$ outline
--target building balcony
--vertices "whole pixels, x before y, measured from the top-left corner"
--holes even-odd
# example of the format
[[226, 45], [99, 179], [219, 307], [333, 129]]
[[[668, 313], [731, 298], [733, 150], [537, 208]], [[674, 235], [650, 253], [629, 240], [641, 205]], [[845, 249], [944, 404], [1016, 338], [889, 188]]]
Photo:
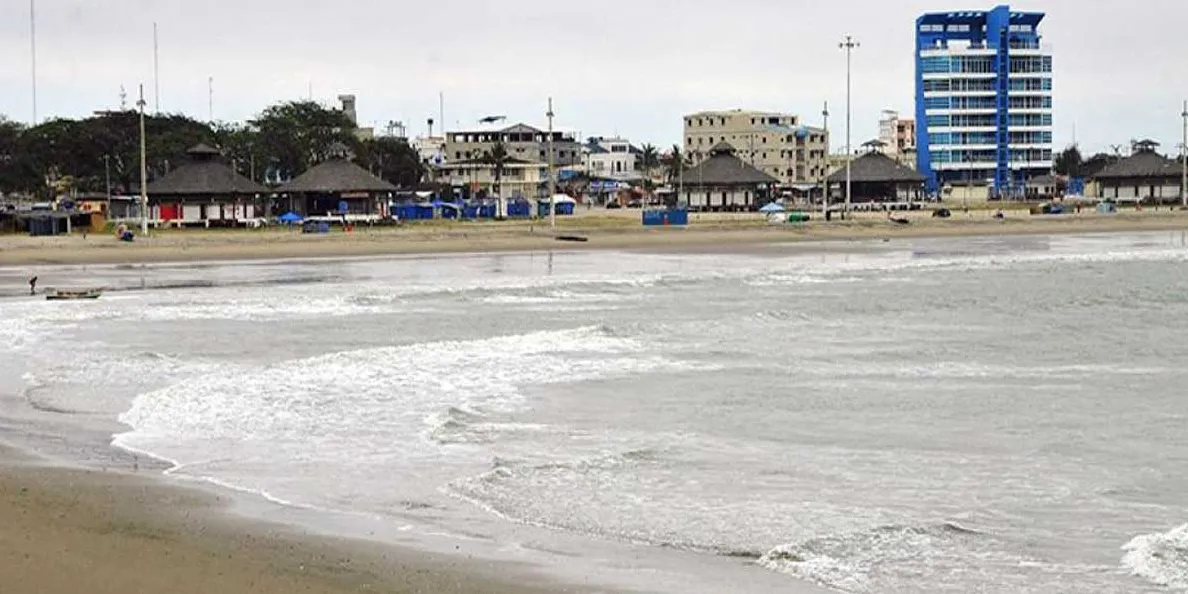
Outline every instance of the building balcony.
[[926, 115], [993, 115], [997, 113], [997, 109], [993, 107], [987, 108], [960, 108], [938, 109], [926, 109]]
[[1046, 161], [1023, 161], [1019, 162], [1013, 161], [1009, 163], [1008, 168], [1013, 171], [1025, 169], [1033, 169], [1050, 170], [1054, 163], [1050, 160]]
[[974, 46], [970, 45], [952, 45], [952, 46], [929, 48], [923, 49], [919, 51], [920, 58], [931, 57], [958, 56], [987, 56], [991, 57], [996, 55], [996, 51], [992, 48]]
[[971, 161], [969, 162], [932, 162], [932, 168], [938, 171], [960, 171], [979, 170], [994, 169], [997, 165], [995, 161]]
[[997, 131], [996, 127], [992, 125], [988, 126], [956, 126], [934, 127], [928, 127], [927, 130], [932, 133], [965, 133], [978, 132], [983, 133], [988, 132], [992, 133]]
[[972, 91], [924, 91], [924, 98], [962, 97], [979, 97], [994, 96], [998, 93], [991, 88], [990, 90]]
[[959, 150], [996, 150], [997, 146], [996, 144], [991, 143], [989, 144], [946, 144], [942, 145], [934, 144], [929, 145], [929, 152]]
[[994, 72], [976, 73], [962, 73], [943, 72], [939, 73], [924, 73], [920, 76], [925, 80], [966, 79], [993, 78], [997, 76]]

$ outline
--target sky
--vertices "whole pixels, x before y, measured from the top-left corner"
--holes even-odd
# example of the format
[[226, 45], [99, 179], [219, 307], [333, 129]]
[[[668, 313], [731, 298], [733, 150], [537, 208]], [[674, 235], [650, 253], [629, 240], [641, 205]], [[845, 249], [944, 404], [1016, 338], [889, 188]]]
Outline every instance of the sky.
[[[338, 93], [357, 94], [360, 125], [383, 128], [391, 121], [403, 121], [410, 136], [424, 135], [431, 116], [440, 132], [439, 93], [443, 95], [448, 129], [465, 128], [490, 114], [543, 127], [548, 97], [554, 98], [555, 125], [588, 136], [621, 136], [666, 148], [681, 141], [682, 114], [715, 109], [761, 109], [798, 113], [806, 124], [820, 125], [823, 103], [829, 101], [832, 147], [845, 144], [846, 59], [837, 42], [850, 34], [861, 44], [853, 53], [851, 127], [854, 146], [875, 137], [881, 109], [913, 114], [913, 20], [922, 12], [988, 9], [994, 5], [939, 0], [603, 0], [577, 3], [554, 0], [397, 0], [35, 0], [38, 117], [77, 117], [120, 106], [121, 84], [132, 106], [143, 82], [148, 109], [183, 113], [204, 121], [210, 117], [209, 89], [213, 87], [213, 117], [225, 121], [244, 120], [275, 102], [309, 98], [335, 105]], [[1076, 140], [1084, 152], [1095, 152], [1137, 138], [1153, 138], [1172, 152], [1180, 141], [1182, 100], [1188, 97], [1188, 39], [1181, 27], [1188, 19], [1188, 3], [1183, 0], [1034, 0], [1010, 4], [1016, 10], [1046, 12], [1041, 32], [1054, 51], [1054, 143], [1058, 149]], [[29, 0], [0, 0], [0, 113], [24, 122], [32, 119]], [[159, 75], [154, 86], [153, 22], [158, 26]]]

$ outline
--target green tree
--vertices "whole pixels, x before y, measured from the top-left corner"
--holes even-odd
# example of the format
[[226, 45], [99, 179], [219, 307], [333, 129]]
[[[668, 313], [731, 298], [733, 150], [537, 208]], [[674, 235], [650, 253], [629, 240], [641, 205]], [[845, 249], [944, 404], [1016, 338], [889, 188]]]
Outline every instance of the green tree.
[[311, 167], [333, 156], [335, 147], [343, 144], [357, 154], [360, 144], [354, 134], [355, 126], [342, 111], [327, 108], [313, 101], [298, 101], [278, 104], [267, 108], [249, 124], [256, 132], [260, 148], [269, 160], [269, 166], [280, 179], [290, 179]]
[[[106, 188], [106, 177], [110, 174], [114, 191], [130, 192], [140, 181], [140, 150], [139, 113], [131, 111], [108, 112], [80, 120], [54, 119], [24, 131], [17, 140], [18, 168], [23, 170], [24, 190], [39, 192], [55, 180], [69, 179], [71, 183], [59, 190], [102, 191]], [[187, 149], [201, 142], [211, 142], [212, 133], [205, 124], [180, 115], [145, 116], [147, 174], [150, 181], [185, 163]]]
[[661, 159], [665, 172], [666, 178], [669, 184], [675, 184], [679, 181], [682, 170], [690, 166], [689, 157], [684, 154], [679, 146], [674, 144], [669, 153]]
[[1053, 165], [1053, 171], [1058, 174], [1073, 177], [1079, 176], [1083, 161], [1081, 153], [1074, 144], [1056, 155]]
[[420, 183], [425, 171], [417, 153], [404, 139], [388, 136], [383, 136], [361, 142], [355, 157], [356, 163], [388, 182], [401, 187], [412, 187]]
[[257, 182], [263, 182], [267, 177], [267, 168], [271, 161], [270, 157], [261, 141], [259, 132], [252, 126], [242, 123], [224, 123], [220, 122], [214, 126], [213, 132], [216, 146], [236, 171]]
[[640, 166], [644, 174], [646, 187], [652, 187], [651, 173], [659, 163], [659, 153], [656, 147], [650, 144], [645, 144], [641, 147], [639, 156]]
[[501, 183], [506, 164], [512, 159], [507, 151], [505, 146], [501, 141], [497, 141], [490, 149], [486, 151], [480, 159], [480, 162], [493, 166], [494, 172], [494, 177], [493, 190], [496, 196], [498, 202], [497, 211], [497, 218], [503, 219], [506, 215], [506, 200], [501, 191]]
[[21, 190], [27, 190], [37, 179], [20, 159], [19, 145], [21, 137], [25, 130], [25, 125], [0, 116], [0, 193]]

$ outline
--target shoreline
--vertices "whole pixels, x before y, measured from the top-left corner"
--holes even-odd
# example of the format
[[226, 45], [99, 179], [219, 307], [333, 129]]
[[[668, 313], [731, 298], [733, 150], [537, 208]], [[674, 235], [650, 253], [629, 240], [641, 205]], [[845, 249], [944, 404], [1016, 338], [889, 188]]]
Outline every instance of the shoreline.
[[0, 560], [0, 582], [18, 591], [56, 593], [85, 591], [106, 594], [141, 592], [286, 594], [292, 592], [431, 592], [447, 594], [537, 594], [590, 591], [581, 587], [555, 583], [511, 562], [490, 562], [461, 555], [440, 555], [389, 545], [304, 533], [301, 528], [238, 517], [229, 508], [234, 498], [208, 490], [171, 484], [158, 474], [92, 470], [54, 465], [0, 444]]
[[[909, 225], [895, 225], [878, 216], [860, 216], [847, 222], [812, 222], [801, 225], [770, 225], [751, 219], [690, 224], [688, 228], [652, 228], [582, 224], [590, 219], [576, 218], [554, 230], [531, 223], [430, 225], [362, 230], [347, 234], [308, 235], [280, 230], [190, 230], [157, 232], [131, 243], [121, 243], [105, 235], [44, 237], [0, 236], [0, 267], [102, 264], [136, 264], [350, 257], [364, 256], [604, 250], [682, 250], [770, 244], [834, 241], [865, 241], [941, 237], [1079, 234], [1188, 230], [1188, 213], [1173, 211], [1135, 213], [1040, 216], [1012, 213], [1002, 220], [956, 214], [950, 219], [931, 219], [925, 213], [911, 213]], [[553, 234], [585, 236], [585, 242], [557, 240]]]

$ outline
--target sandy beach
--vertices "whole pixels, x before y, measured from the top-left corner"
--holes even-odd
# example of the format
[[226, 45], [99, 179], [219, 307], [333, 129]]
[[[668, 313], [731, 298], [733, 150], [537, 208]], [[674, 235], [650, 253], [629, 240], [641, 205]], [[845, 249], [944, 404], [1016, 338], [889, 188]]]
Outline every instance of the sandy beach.
[[[657, 250], [805, 241], [835, 241], [1007, 234], [1055, 234], [1154, 231], [1188, 229], [1188, 212], [1162, 210], [1101, 215], [1091, 213], [1036, 217], [1023, 211], [1009, 211], [1004, 219], [993, 219], [988, 211], [955, 212], [950, 219], [931, 219], [929, 210], [909, 213], [910, 225], [894, 224], [881, 213], [860, 213], [851, 220], [788, 225], [770, 225], [759, 215], [695, 215], [687, 228], [646, 228], [638, 225], [638, 211], [596, 212], [559, 220], [556, 230], [545, 221], [462, 223], [434, 222], [393, 227], [359, 228], [351, 233], [307, 234], [285, 229], [243, 230], [155, 230], [131, 243], [119, 242], [107, 235], [39, 237], [13, 236], [0, 237], [0, 265], [100, 264], [361, 256], [393, 254], [425, 254], [543, 250], [630, 249]], [[557, 240], [556, 235], [576, 235], [588, 239], [584, 242]]]
[[149, 476], [43, 466], [10, 449], [0, 448], [0, 583], [4, 592], [50, 594], [83, 592], [121, 594], [169, 592], [203, 594], [343, 592], [508, 594], [515, 593], [575, 592], [580, 590], [549, 586], [525, 573], [516, 576], [507, 565], [494, 566], [462, 557], [442, 558], [407, 550], [304, 535], [287, 528], [242, 520], [218, 512], [227, 504], [224, 498], [200, 491], [170, 486]]

